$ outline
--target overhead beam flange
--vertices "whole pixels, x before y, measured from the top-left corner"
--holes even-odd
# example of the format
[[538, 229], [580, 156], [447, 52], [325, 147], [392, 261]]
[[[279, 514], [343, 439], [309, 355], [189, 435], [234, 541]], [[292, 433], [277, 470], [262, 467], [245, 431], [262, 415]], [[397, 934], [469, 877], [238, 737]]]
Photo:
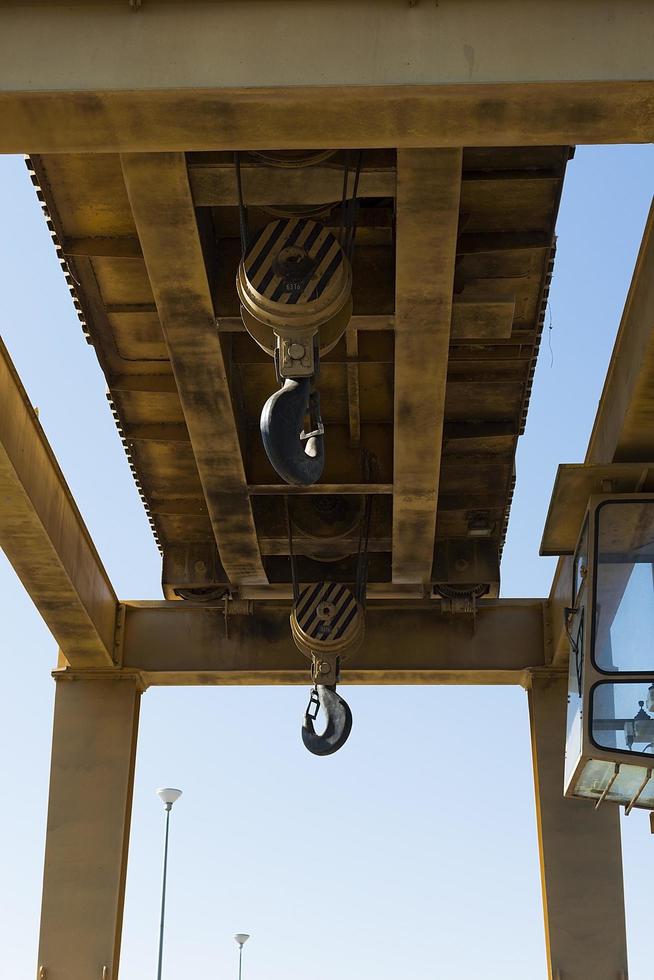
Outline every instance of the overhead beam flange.
[[53, 453], [5, 347], [0, 340], [0, 544], [69, 663], [76, 667], [105, 667], [113, 665], [117, 601], [116, 596]]
[[396, 286], [394, 400], [394, 469], [392, 581], [429, 583], [432, 568], [452, 309], [452, 302], [462, 165], [462, 150], [398, 149], [397, 158]]
[[225, 362], [215, 319], [184, 157], [181, 153], [163, 154], [126, 154], [121, 157], [125, 182], [141, 246], [178, 389], [221, 561], [232, 584], [260, 584], [266, 582], [247, 486]]

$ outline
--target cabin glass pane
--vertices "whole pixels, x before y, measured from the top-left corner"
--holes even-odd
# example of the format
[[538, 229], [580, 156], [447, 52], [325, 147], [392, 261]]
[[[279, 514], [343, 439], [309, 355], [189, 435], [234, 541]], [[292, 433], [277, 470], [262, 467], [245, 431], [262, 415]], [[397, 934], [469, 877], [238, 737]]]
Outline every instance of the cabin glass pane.
[[581, 752], [583, 736], [582, 727], [582, 668], [583, 660], [584, 610], [582, 606], [571, 618], [568, 627], [570, 646], [568, 684], [567, 722], [566, 737], [566, 777], [570, 768], [574, 766]]
[[648, 501], [618, 501], [603, 503], [598, 509], [595, 600], [594, 660], [599, 669], [609, 672], [654, 672], [654, 500]]
[[573, 606], [577, 605], [576, 601], [586, 580], [588, 565], [588, 519], [587, 517], [584, 526], [577, 548], [574, 558], [573, 593]]
[[643, 753], [654, 756], [654, 685], [644, 680], [644, 682], [600, 683], [595, 686], [592, 693], [591, 728], [592, 738], [596, 745], [602, 748], [614, 751], [633, 753]]

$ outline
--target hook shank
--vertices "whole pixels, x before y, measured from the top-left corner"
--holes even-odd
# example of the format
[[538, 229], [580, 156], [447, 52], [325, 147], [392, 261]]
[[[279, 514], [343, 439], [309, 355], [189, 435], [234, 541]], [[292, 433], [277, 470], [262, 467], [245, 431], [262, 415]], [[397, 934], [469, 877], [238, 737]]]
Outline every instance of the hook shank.
[[[263, 407], [260, 422], [261, 435], [267, 456], [278, 474], [290, 485], [310, 486], [321, 477], [324, 467], [324, 432], [320, 416], [319, 395], [311, 390], [311, 378], [292, 379], [287, 377], [282, 387], [271, 395]], [[311, 424], [309, 434], [303, 431], [305, 417], [310, 414]]]

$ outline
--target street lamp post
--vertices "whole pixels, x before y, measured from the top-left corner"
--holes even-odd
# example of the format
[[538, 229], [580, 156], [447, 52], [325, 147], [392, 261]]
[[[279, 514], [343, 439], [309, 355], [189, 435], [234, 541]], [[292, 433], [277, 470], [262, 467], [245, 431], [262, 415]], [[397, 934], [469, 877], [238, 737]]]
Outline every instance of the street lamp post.
[[250, 938], [249, 934], [239, 933], [234, 936], [235, 940], [239, 947], [239, 961], [238, 980], [241, 980], [242, 974], [242, 954], [243, 946], [248, 939]]
[[160, 788], [156, 790], [157, 794], [165, 805], [166, 816], [163, 870], [161, 904], [157, 980], [161, 980], [162, 974], [162, 963], [164, 928], [166, 888], [170, 812], [174, 803], [182, 794], [182, 790], [171, 788]]

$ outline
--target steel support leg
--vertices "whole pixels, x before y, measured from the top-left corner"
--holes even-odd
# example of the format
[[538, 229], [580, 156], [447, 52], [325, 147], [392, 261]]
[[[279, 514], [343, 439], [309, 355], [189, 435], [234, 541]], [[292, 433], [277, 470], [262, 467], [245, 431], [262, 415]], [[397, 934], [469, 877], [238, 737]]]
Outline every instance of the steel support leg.
[[46, 980], [117, 980], [137, 735], [140, 694], [136, 679], [66, 679], [64, 675], [57, 678], [38, 968], [37, 976]]
[[619, 815], [617, 806], [607, 804], [596, 811], [592, 802], [570, 800], [563, 798], [563, 776], [567, 697], [566, 678], [562, 675], [533, 673], [529, 695], [530, 719], [546, 940], [550, 980], [624, 980], [628, 977]]

